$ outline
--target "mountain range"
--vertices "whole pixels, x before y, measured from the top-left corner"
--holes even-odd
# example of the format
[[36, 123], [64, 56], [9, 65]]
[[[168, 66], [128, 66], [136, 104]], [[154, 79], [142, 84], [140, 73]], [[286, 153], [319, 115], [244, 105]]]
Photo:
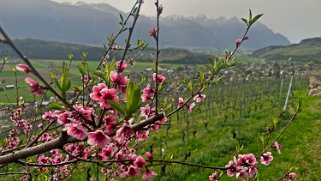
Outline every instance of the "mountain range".
[[[47, 0], [0, 0], [0, 25], [14, 38], [31, 38], [91, 45], [101, 45], [107, 43], [107, 35], [118, 32], [119, 27], [119, 14], [127, 14], [107, 4], [91, 4], [79, 2], [74, 4], [60, 3], [54, 2]], [[160, 34], [161, 40], [161, 47], [192, 48], [207, 48], [220, 49], [233, 48], [235, 40], [240, 37], [245, 29], [245, 25], [237, 18], [223, 18], [213, 19], [202, 16], [192, 17], [173, 16], [169, 17], [165, 17], [161, 19], [161, 30]], [[287, 38], [280, 34], [274, 32], [261, 22], [254, 25], [249, 34], [250, 41], [245, 42], [243, 48], [248, 49], [257, 49], [272, 45], [287, 45], [290, 43]], [[148, 34], [151, 27], [155, 26], [155, 18], [151, 17], [141, 16], [138, 20], [133, 39], [141, 38], [152, 44], [153, 40]], [[125, 35], [122, 39], [119, 43], [124, 42]]]

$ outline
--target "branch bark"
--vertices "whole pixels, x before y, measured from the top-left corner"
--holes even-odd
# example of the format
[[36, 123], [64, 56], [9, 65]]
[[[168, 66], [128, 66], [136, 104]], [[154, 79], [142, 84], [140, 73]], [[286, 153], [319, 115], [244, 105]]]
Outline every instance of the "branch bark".
[[141, 122], [136, 124], [131, 127], [133, 131], [134, 130], [135, 131], [143, 129], [144, 127], [148, 125], [153, 124], [157, 121], [163, 119], [165, 116], [165, 114], [163, 113], [159, 114], [158, 114], [152, 117]]
[[70, 143], [74, 143], [80, 141], [76, 139], [69, 136], [64, 132], [63, 132], [60, 137], [48, 142], [32, 147], [28, 148], [15, 152], [11, 153], [6, 155], [0, 156], [0, 165], [5, 164], [16, 162], [21, 159], [23, 159], [39, 154], [44, 153], [53, 149], [57, 149], [63, 147], [65, 144]]

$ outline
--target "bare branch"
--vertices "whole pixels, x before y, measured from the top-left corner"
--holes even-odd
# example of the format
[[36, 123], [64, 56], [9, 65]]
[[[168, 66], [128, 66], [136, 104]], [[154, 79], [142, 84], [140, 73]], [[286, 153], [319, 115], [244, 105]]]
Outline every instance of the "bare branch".
[[153, 124], [157, 121], [162, 119], [166, 116], [165, 115], [164, 113], [159, 113], [161, 114], [158, 114], [152, 117], [141, 122], [136, 124], [131, 127], [133, 131], [134, 130], [135, 131], [143, 129], [144, 127], [148, 125]]
[[6, 155], [0, 156], [0, 165], [5, 164], [12, 163], [18, 161], [18, 160], [28, 158], [28, 157], [43, 153], [44, 153], [51, 150], [63, 147], [65, 144], [70, 143], [74, 143], [80, 141], [76, 139], [69, 136], [64, 132], [62, 132], [62, 134], [60, 137], [48, 142], [32, 147], [28, 148], [12, 153]]
[[219, 167], [213, 166], [203, 165], [191, 163], [183, 162], [184, 161], [170, 160], [152, 160], [154, 161], [164, 163], [173, 163], [183, 165], [196, 167], [203, 168], [211, 169], [226, 170], [230, 169], [230, 167]]

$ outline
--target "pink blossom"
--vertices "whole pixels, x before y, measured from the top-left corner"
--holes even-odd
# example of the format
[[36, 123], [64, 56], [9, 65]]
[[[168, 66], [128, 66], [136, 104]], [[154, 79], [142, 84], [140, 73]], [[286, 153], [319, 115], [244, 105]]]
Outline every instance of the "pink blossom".
[[49, 111], [45, 112], [45, 113], [42, 117], [43, 121], [44, 120], [50, 121], [50, 122], [55, 120], [57, 117], [57, 115]]
[[145, 180], [153, 179], [156, 175], [157, 176], [156, 172], [148, 170], [147, 172], [143, 174], [142, 179]]
[[108, 142], [109, 143], [112, 140], [107, 136], [100, 130], [95, 130], [97, 131], [88, 133], [88, 139], [87, 141], [89, 145], [97, 145], [101, 148], [104, 148]]
[[239, 47], [241, 44], [242, 40], [240, 39], [236, 39], [235, 41], [236, 47]]
[[48, 134], [50, 133], [44, 133], [39, 139], [39, 141], [43, 142], [47, 142], [52, 140], [53, 138]]
[[146, 152], [145, 155], [147, 159], [151, 162], [153, 161], [153, 154], [150, 152]]
[[192, 103], [188, 106], [188, 111], [190, 114], [193, 110], [195, 106], [195, 103], [194, 102]]
[[179, 100], [178, 107], [176, 108], [180, 108], [184, 106], [185, 102], [183, 99], [183, 98], [180, 97]]
[[148, 103], [145, 107], [141, 107], [140, 110], [141, 111], [140, 116], [145, 117], [147, 118], [147, 116], [148, 118], [151, 112], [151, 108]]
[[93, 100], [97, 100], [98, 101], [101, 97], [102, 96], [100, 92], [102, 89], [107, 88], [106, 84], [105, 83], [102, 83], [98, 84], [99, 85], [93, 87], [92, 94], [91, 92], [90, 96]]
[[32, 70], [28, 65], [24, 64], [18, 64], [17, 66], [16, 64], [16, 69], [19, 71], [23, 72], [27, 74], [31, 72], [32, 72]]
[[141, 96], [142, 102], [146, 102], [148, 99], [152, 99], [154, 95], [153, 94], [154, 91], [152, 87], [148, 84], [146, 87], [146, 88], [143, 89], [143, 94]]
[[167, 117], [166, 116], [164, 117], [160, 120], [156, 121], [157, 124], [163, 124], [167, 122]]
[[293, 181], [297, 175], [295, 172], [290, 172], [292, 173], [287, 174], [287, 179], [291, 181]]
[[62, 155], [60, 154], [58, 155], [56, 155], [53, 161], [55, 164], [61, 163], [62, 161]]
[[218, 176], [216, 172], [214, 172], [209, 176], [209, 180], [217, 180], [218, 178]]
[[160, 127], [158, 124], [152, 124], [151, 127], [154, 132], [158, 132]]
[[146, 102], [149, 98], [149, 95], [147, 94], [142, 94], [141, 97], [142, 102]]
[[[117, 61], [116, 66], [118, 69], [119, 70], [121, 71], [119, 72], [123, 72], [124, 70], [127, 66], [127, 65], [126, 61], [122, 60], [124, 61], [119, 60], [121, 61]], [[122, 65], [121, 63], [122, 61]], [[121, 68], [120, 66], [121, 64]]]
[[277, 141], [275, 141], [273, 146], [277, 151], [280, 155], [281, 153], [282, 147], [281, 143], [280, 145]]
[[43, 124], [41, 123], [39, 123], [37, 127], [41, 129], [43, 129]]
[[103, 108], [111, 108], [110, 104], [107, 102], [110, 101], [118, 103], [119, 101], [119, 97], [117, 95], [117, 90], [115, 89], [111, 89], [105, 88], [100, 91], [101, 95], [101, 97], [99, 101], [100, 102], [100, 106]]
[[138, 130], [136, 133], [136, 137], [137, 141], [144, 141], [148, 139], [149, 131], [148, 130], [146, 131], [142, 130]]
[[270, 163], [273, 159], [273, 157], [271, 153], [272, 152], [266, 152], [268, 153], [264, 153], [260, 158], [261, 158], [260, 161], [263, 165], [267, 165], [266, 166], [270, 164]]
[[81, 81], [86, 83], [90, 81], [91, 80], [89, 75], [84, 75], [81, 77]]
[[87, 137], [87, 133], [86, 129], [82, 126], [78, 124], [67, 124], [66, 126], [67, 130], [67, 134], [70, 136], [77, 138], [79, 140], [83, 140]]
[[198, 94], [192, 99], [198, 103], [199, 102], [204, 102], [206, 97], [206, 95], [204, 94]]
[[17, 133], [15, 129], [11, 129], [9, 132], [9, 135], [12, 136], [13, 136]]
[[251, 167], [255, 167], [256, 163], [256, 159], [254, 155], [252, 154], [247, 154], [245, 155], [240, 155], [238, 159], [238, 164], [244, 166]]
[[[158, 84], [163, 84], [164, 80], [165, 82], [165, 77], [163, 75], [159, 74], [157, 76], [158, 80]], [[153, 76], [153, 81], [156, 82], [156, 73], [154, 73]]]
[[113, 115], [108, 115], [104, 117], [103, 121], [108, 124], [109, 123], [111, 123], [115, 120], [116, 116], [117, 115], [111, 114]]
[[126, 124], [125, 124], [119, 128], [116, 132], [116, 136], [122, 140], [126, 139], [130, 137], [132, 135], [133, 131], [130, 126], [129, 126]]
[[103, 148], [101, 152], [100, 151], [99, 155], [101, 158], [101, 160], [106, 161], [111, 155], [114, 151], [113, 147], [112, 146], [108, 146], [108, 148]]
[[70, 112], [64, 112], [62, 113], [58, 116], [58, 120], [57, 120], [59, 124], [64, 124], [62, 125], [67, 124], [68, 124], [72, 121], [70, 119], [72, 115], [72, 113]]
[[128, 169], [127, 174], [129, 176], [133, 177], [138, 175], [139, 173], [139, 172], [138, 168], [135, 167], [131, 165]]
[[242, 180], [248, 177], [249, 177], [249, 175], [246, 169], [242, 168], [244, 169], [238, 171], [236, 174], [236, 176], [237, 178]]
[[126, 77], [121, 73], [119, 73], [114, 71], [110, 73], [110, 78], [114, 83], [115, 85], [116, 83], [117, 89], [121, 90], [120, 89], [123, 87], [128, 85], [129, 79]]
[[237, 161], [235, 157], [233, 160], [229, 161], [229, 163], [224, 167], [226, 168], [230, 168], [228, 169], [227, 170], [227, 175], [230, 177], [234, 176], [237, 172], [236, 168], [237, 166]]
[[150, 30], [149, 35], [155, 38], [156, 38], [158, 31], [159, 30], [155, 27], [152, 27]]
[[76, 111], [79, 115], [80, 114], [86, 118], [86, 119], [91, 120], [92, 118], [93, 113], [94, 115], [94, 111], [92, 107], [90, 107], [84, 106], [80, 104], [77, 104], [72, 107], [76, 110]]
[[38, 96], [40, 96], [44, 94], [44, 92], [40, 85], [34, 80], [32, 78], [26, 77], [25, 80], [26, 83], [29, 84], [30, 87], [29, 90], [32, 94], [34, 94]]
[[13, 137], [9, 139], [9, 143], [6, 148], [9, 149], [16, 148], [18, 145], [19, 147], [19, 145], [21, 141], [19, 137]]
[[146, 164], [146, 161], [142, 158], [144, 157], [138, 156], [134, 162], [134, 166], [140, 169], [144, 168]]
[[125, 158], [125, 156], [122, 151], [119, 151], [116, 155], [116, 157], [115, 155], [116, 160], [121, 160]]
[[239, 155], [237, 160], [234, 156], [234, 159], [230, 161], [228, 165], [226, 165], [227, 171], [227, 175], [231, 177], [232, 176], [236, 175], [237, 178], [242, 179], [249, 177], [251, 178], [255, 175], [257, 171], [256, 164], [256, 159], [254, 155], [252, 154], [247, 154], [245, 155]]
[[105, 132], [108, 136], [116, 134], [115, 133], [115, 131], [117, 127], [117, 124], [115, 123], [110, 123], [108, 124], [107, 124], [104, 130]]
[[44, 157], [46, 156], [42, 155], [38, 157], [38, 164], [49, 164], [51, 161], [52, 160], [48, 157]]

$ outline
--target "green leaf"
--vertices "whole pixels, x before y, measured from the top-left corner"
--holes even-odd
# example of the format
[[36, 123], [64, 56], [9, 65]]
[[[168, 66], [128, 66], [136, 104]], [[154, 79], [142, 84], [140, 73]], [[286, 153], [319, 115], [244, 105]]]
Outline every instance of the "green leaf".
[[[65, 62], [63, 62], [62, 67], [62, 74], [60, 79], [60, 83], [62, 92], [66, 92], [68, 90], [68, 86], [67, 83], [68, 85], [68, 80], [67, 78], [68, 74], [68, 70], [67, 63]], [[70, 89], [70, 86], [69, 87]]]
[[120, 12], [119, 14], [121, 21], [122, 25], [124, 21], [124, 20], [123, 16]]
[[70, 62], [73, 58], [74, 56], [70, 51], [67, 56], [67, 57]]
[[87, 52], [83, 52], [81, 58], [82, 56], [82, 60], [86, 61], [87, 59], [88, 52], [87, 54]]
[[262, 135], [261, 134], [260, 139], [263, 145], [265, 145], [266, 141], [266, 136]]
[[2, 59], [3, 63], [9, 62], [8, 61], [8, 57], [6, 56], [5, 55]]
[[127, 116], [130, 116], [138, 110], [140, 106], [140, 102], [141, 96], [140, 98], [141, 92], [140, 87], [136, 84], [131, 81], [130, 81], [127, 87], [126, 96], [126, 104]]
[[56, 87], [61, 91], [61, 89], [62, 91], [61, 86], [59, 82], [55, 76], [53, 72], [50, 72], [50, 76], [52, 80], [53, 80]]
[[112, 34], [107, 37], [108, 42], [110, 43], [114, 41], [115, 39], [113, 32]]
[[193, 90], [193, 83], [191, 79], [187, 86], [187, 88], [191, 93]]
[[200, 82], [203, 83], [205, 79], [205, 73], [202, 71], [200, 71]]
[[158, 87], [158, 92], [161, 92], [162, 91], [164, 87], [163, 84], [159, 84]]
[[61, 105], [56, 103], [51, 103], [45, 108], [53, 110], [62, 110], [65, 108]]
[[235, 143], [236, 150], [238, 154], [239, 153], [243, 150], [244, 146], [242, 145], [241, 147], [238, 141], [236, 139], [234, 143]]
[[102, 72], [98, 70], [97, 70], [93, 72], [93, 74], [99, 77], [105, 81], [105, 83], [107, 83], [108, 85], [109, 81], [109, 76]]
[[271, 121], [273, 122], [273, 126], [276, 127], [279, 121], [277, 117], [276, 117]]
[[248, 26], [249, 25], [247, 19], [243, 18], [240, 19]]
[[252, 18], [251, 25], [255, 23], [262, 15], [263, 17], [263, 14], [258, 14], [260, 15], [256, 15], [253, 19]]
[[252, 18], [252, 13], [250, 8], [249, 11], [249, 22], [251, 22], [253, 17]]
[[140, 47], [143, 45], [143, 41], [140, 39], [138, 39], [137, 42], [137, 46]]
[[126, 115], [126, 113], [125, 109], [122, 107], [123, 106], [115, 102], [109, 100], [107, 101], [111, 106], [113, 108], [121, 114], [124, 115]]

